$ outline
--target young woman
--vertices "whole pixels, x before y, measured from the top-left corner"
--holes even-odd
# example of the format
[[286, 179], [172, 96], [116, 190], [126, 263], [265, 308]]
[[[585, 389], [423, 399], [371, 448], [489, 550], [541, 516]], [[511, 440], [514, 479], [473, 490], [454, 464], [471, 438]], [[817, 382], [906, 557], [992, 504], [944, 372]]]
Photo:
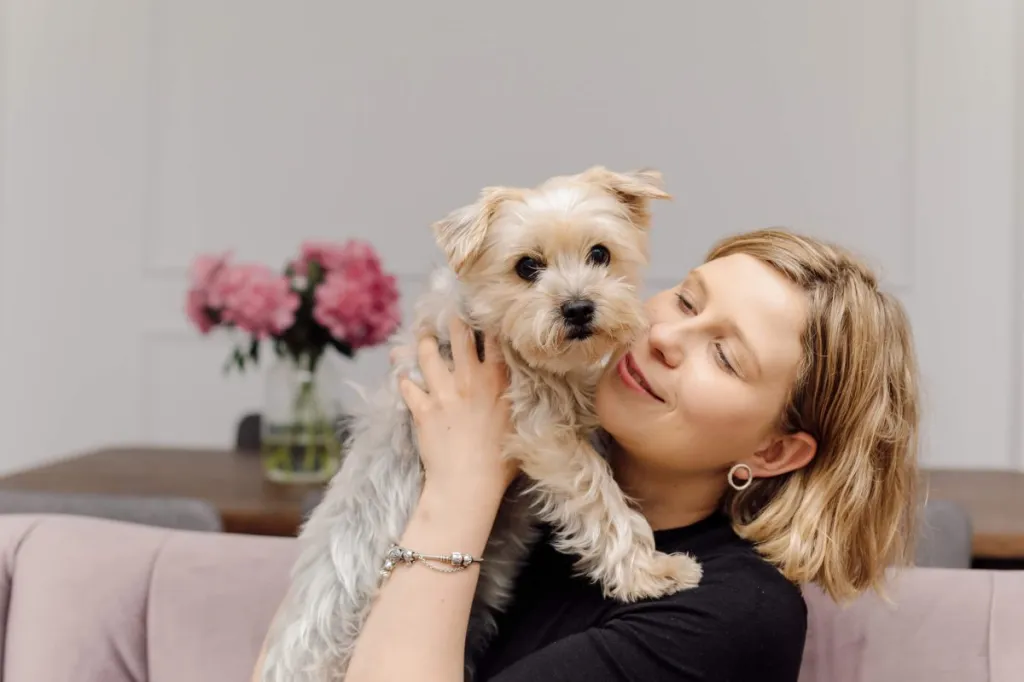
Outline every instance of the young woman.
[[[596, 403], [617, 481], [634, 498], [655, 531], [659, 550], [692, 553], [704, 567], [700, 586], [657, 600], [626, 604], [604, 599], [598, 587], [573, 574], [572, 560], [540, 542], [515, 589], [515, 599], [476, 675], [480, 682], [730, 681], [797, 682], [808, 619], [799, 586], [814, 582], [838, 600], [881, 586], [885, 569], [908, 558], [915, 498], [918, 409], [916, 366], [908, 321], [898, 301], [879, 291], [874, 275], [848, 253], [819, 241], [781, 231], [761, 231], [725, 239], [679, 286], [656, 295], [648, 302], [649, 331], [600, 382]], [[403, 394], [416, 420], [427, 481], [419, 505], [400, 545], [427, 553], [461, 552], [480, 556], [502, 496], [516, 471], [498, 458], [499, 444], [509, 426], [507, 406], [501, 397], [506, 376], [493, 351], [480, 363], [466, 328], [453, 328], [455, 370], [450, 373], [438, 355], [435, 339], [423, 339], [418, 352], [430, 393], [404, 382]], [[352, 658], [346, 682], [456, 682], [463, 679], [464, 639], [478, 568], [443, 574], [415, 565], [395, 569], [374, 605]]]

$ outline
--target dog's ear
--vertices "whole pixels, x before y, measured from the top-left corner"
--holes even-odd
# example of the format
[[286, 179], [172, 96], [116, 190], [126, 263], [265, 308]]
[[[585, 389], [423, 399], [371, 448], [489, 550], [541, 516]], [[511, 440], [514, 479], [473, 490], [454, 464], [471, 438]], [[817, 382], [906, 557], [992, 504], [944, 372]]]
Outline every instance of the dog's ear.
[[661, 172], [653, 169], [643, 169], [625, 172], [615, 172], [601, 166], [596, 166], [587, 170], [582, 174], [584, 178], [599, 185], [616, 196], [629, 212], [634, 223], [641, 228], [648, 228], [650, 219], [648, 201], [654, 199], [668, 200], [673, 197], [663, 189]]
[[485, 244], [489, 228], [502, 203], [514, 194], [510, 189], [502, 187], [489, 187], [482, 190], [477, 201], [472, 204], [456, 209], [440, 220], [431, 225], [436, 241], [444, 252], [449, 265], [456, 274], [460, 274], [474, 263], [479, 256]]

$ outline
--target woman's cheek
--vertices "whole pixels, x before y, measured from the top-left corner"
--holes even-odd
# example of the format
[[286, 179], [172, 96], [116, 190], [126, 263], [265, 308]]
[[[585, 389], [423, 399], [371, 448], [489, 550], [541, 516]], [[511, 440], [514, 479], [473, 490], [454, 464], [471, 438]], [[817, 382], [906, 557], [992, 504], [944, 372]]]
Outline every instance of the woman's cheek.
[[721, 421], [733, 421], [738, 413], [743, 411], [741, 405], [743, 397], [719, 377], [705, 371], [694, 372], [680, 389], [679, 407], [678, 411], [690, 422], [709, 426]]
[[705, 401], [714, 401], [718, 399], [717, 395], [720, 389], [719, 382], [712, 371], [703, 363], [691, 363], [678, 379], [677, 388], [677, 393], [680, 404], [684, 404], [693, 408], [697, 408]]

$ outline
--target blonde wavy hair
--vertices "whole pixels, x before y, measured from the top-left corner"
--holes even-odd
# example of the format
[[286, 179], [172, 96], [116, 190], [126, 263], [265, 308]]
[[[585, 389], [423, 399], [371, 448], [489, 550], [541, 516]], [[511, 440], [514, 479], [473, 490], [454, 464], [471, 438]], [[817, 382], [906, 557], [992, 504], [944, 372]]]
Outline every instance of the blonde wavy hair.
[[724, 502], [738, 534], [748, 539], [792, 582], [817, 584], [835, 600], [844, 602], [871, 587], [882, 593], [886, 568], [911, 564], [917, 503], [917, 450], [919, 411], [917, 365], [909, 321], [899, 301], [881, 290], [870, 267], [839, 247], [775, 228], [730, 237], [714, 245], [706, 257], [708, 261], [734, 254], [748, 254], [773, 268], [804, 290], [808, 303], [808, 322], [802, 338], [803, 359], [778, 426], [785, 433], [805, 432], [817, 439], [817, 456], [804, 468], [776, 478], [758, 479], [742, 492], [729, 491]]

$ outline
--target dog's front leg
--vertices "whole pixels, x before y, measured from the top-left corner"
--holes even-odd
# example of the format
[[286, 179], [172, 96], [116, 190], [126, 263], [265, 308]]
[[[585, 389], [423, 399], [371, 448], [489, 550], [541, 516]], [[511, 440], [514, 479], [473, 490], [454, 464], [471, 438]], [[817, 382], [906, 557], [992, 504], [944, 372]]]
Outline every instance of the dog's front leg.
[[666, 595], [696, 586], [702, 573], [699, 563], [687, 554], [665, 554], [656, 550], [653, 531], [641, 513], [630, 505], [627, 498], [614, 479], [609, 465], [588, 442], [581, 440], [529, 438], [516, 434], [508, 450], [520, 463], [523, 472], [536, 483], [533, 489], [538, 505], [538, 517], [554, 527], [554, 541], [558, 551], [578, 557], [577, 565], [592, 579], [600, 583], [606, 596], [627, 602]]

